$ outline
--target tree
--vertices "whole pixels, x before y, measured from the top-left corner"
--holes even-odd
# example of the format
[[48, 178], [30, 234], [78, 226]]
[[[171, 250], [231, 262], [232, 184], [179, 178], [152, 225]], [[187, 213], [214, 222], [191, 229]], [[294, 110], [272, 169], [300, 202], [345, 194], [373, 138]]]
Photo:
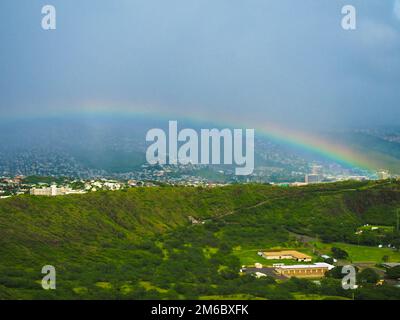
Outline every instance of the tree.
[[335, 267], [327, 272], [326, 272], [325, 276], [337, 279], [341, 279], [346, 275], [342, 273], [342, 267]]
[[334, 247], [331, 248], [332, 255], [334, 258], [339, 259], [347, 259], [349, 255], [348, 254], [346, 251], [340, 248]]
[[386, 273], [388, 277], [392, 279], [396, 279], [400, 278], [400, 266], [395, 266], [397, 267], [393, 267], [389, 269], [388, 269]]
[[[343, 266], [337, 266], [326, 272], [325, 276], [330, 278], [339, 279], [343, 279], [343, 277], [348, 273], [342, 273]], [[356, 274], [357, 272], [358, 274], [359, 268], [355, 266], [354, 266]]]
[[367, 268], [363, 270], [358, 274], [358, 280], [362, 283], [369, 283], [373, 284], [377, 283], [379, 279], [379, 275], [376, 272], [376, 271], [370, 268]]

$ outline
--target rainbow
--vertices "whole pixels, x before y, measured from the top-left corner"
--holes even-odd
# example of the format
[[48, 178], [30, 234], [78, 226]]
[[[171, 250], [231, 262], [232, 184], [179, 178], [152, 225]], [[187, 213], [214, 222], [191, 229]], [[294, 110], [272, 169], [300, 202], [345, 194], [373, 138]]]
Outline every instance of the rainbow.
[[270, 138], [292, 145], [301, 149], [309, 151], [336, 162], [349, 167], [357, 167], [373, 171], [375, 167], [374, 163], [364, 155], [353, 150], [341, 144], [313, 135], [300, 131], [296, 131], [271, 124], [266, 124], [261, 127], [261, 133]]
[[226, 117], [223, 122], [217, 122], [211, 121], [203, 115], [198, 114], [187, 117], [178, 116], [177, 114], [160, 112], [159, 108], [142, 108], [132, 111], [128, 109], [114, 108], [101, 108], [92, 105], [90, 108], [86, 108], [76, 111], [49, 113], [38, 115], [37, 114], [12, 117], [26, 120], [50, 118], [66, 118], [71, 117], [75, 118], [114, 117], [146, 119], [169, 120], [175, 120], [184, 121], [200, 125], [206, 123], [217, 127], [240, 128], [252, 128], [256, 130], [256, 135], [266, 137], [275, 141], [317, 154], [322, 157], [341, 164], [348, 167], [356, 167], [368, 170], [373, 171], [377, 168], [377, 164], [366, 156], [341, 144], [322, 138], [316, 135], [278, 125], [275, 123], [270, 123], [262, 121], [249, 121], [247, 123]]

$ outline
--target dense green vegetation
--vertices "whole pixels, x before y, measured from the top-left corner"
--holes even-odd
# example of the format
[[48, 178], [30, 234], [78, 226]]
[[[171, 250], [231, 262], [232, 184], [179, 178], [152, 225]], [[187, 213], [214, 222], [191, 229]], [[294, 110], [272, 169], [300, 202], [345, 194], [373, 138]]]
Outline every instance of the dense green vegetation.
[[[355, 293], [342, 290], [339, 279], [328, 277], [316, 283], [309, 280], [293, 279], [284, 282], [267, 277], [257, 279], [249, 275], [243, 276], [238, 274], [243, 258], [240, 253], [247, 252], [245, 257], [251, 262], [250, 250], [258, 248], [284, 247], [291, 248], [304, 247], [306, 252], [330, 250], [335, 247], [346, 251], [352, 258], [357, 247], [376, 249], [367, 245], [390, 244], [400, 247], [400, 237], [394, 228], [388, 228], [390, 232], [362, 235], [356, 235], [356, 231], [366, 223], [390, 227], [396, 226], [396, 211], [400, 204], [400, 182], [345, 182], [294, 188], [282, 188], [265, 185], [235, 185], [213, 189], [163, 186], [151, 188], [134, 188], [122, 191], [94, 193], [47, 198], [43, 197], [21, 196], [0, 200], [0, 298], [9, 299], [193, 299], [238, 297], [272, 299], [314, 299], [351, 298], [353, 293], [356, 299], [400, 299], [400, 289], [386, 285], [378, 287], [366, 281]], [[57, 289], [46, 291], [41, 288], [41, 268], [45, 265], [54, 265], [57, 271]], [[386, 247], [374, 262], [379, 263], [384, 255], [392, 262], [400, 253]], [[191, 224], [189, 216], [205, 223]], [[367, 272], [366, 279], [373, 278]]]
[[396, 279], [400, 278], [400, 266], [395, 266], [397, 267], [394, 267], [388, 270], [387, 274], [389, 278]]

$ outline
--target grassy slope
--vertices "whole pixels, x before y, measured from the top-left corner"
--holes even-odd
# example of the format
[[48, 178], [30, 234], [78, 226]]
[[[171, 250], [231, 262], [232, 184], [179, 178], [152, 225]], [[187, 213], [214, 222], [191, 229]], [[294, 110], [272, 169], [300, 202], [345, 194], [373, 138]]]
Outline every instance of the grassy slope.
[[0, 256], [5, 257], [0, 263], [14, 265], [16, 261], [35, 262], [38, 258], [56, 255], [66, 256], [62, 250], [74, 249], [74, 255], [83, 254], [88, 251], [94, 253], [103, 247], [124, 245], [139, 242], [145, 238], [171, 230], [179, 226], [189, 225], [188, 216], [192, 215], [197, 218], [206, 218], [242, 206], [247, 206], [264, 198], [263, 193], [268, 192], [272, 188], [266, 187], [261, 187], [256, 191], [248, 187], [241, 188], [233, 187], [224, 189], [204, 190], [190, 188], [145, 188], [131, 189], [126, 192], [100, 192], [83, 195], [75, 195], [53, 198], [24, 196], [0, 200]]
[[[119, 278], [124, 278], [123, 268], [129, 268], [135, 274], [145, 274], [151, 280], [153, 270], [164, 260], [169, 260], [167, 255], [154, 254], [135, 245], [147, 239], [159, 238], [161, 248], [164, 240], [159, 237], [180, 227], [191, 228], [188, 215], [203, 219], [213, 218], [211, 225], [218, 225], [213, 235], [232, 246], [258, 247], [273, 246], [285, 244], [292, 247], [297, 240], [292, 238], [287, 230], [310, 235], [333, 235], [336, 242], [354, 233], [355, 228], [366, 222], [387, 225], [393, 224], [393, 210], [400, 205], [399, 184], [349, 182], [300, 188], [281, 188], [257, 185], [242, 185], [211, 189], [181, 188], [174, 187], [140, 188], [117, 192], [101, 192], [52, 198], [24, 196], [0, 200], [0, 275], [0, 297], [31, 297], [18, 295], [19, 287], [36, 289], [41, 267], [46, 264], [57, 265], [60, 279], [64, 276], [68, 285], [56, 292], [61, 297], [75, 297], [70, 288], [84, 296], [90, 282], [106, 291], [109, 286], [98, 274], [118, 274]], [[146, 266], [147, 256], [154, 263]], [[130, 287], [129, 279], [123, 279], [127, 281], [124, 288]], [[204, 257], [210, 253], [203, 250]]]

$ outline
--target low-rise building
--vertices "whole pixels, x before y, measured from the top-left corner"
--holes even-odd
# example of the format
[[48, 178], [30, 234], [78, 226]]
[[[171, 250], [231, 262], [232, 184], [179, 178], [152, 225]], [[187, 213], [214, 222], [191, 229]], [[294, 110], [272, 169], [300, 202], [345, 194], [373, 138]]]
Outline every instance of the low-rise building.
[[280, 275], [287, 277], [311, 278], [316, 277], [323, 277], [327, 271], [331, 270], [334, 266], [327, 263], [321, 263], [316, 263], [308, 265], [289, 265], [281, 266], [274, 269]]
[[59, 188], [55, 185], [51, 185], [50, 187], [37, 188], [33, 188], [30, 190], [30, 194], [32, 195], [39, 196], [55, 196], [59, 195], [64, 194], [65, 190], [63, 187]]
[[86, 193], [82, 190], [74, 190], [68, 187], [59, 187], [59, 188], [55, 185], [53, 185], [49, 187], [39, 188], [34, 188], [30, 189], [30, 193], [31, 195], [40, 196], [57, 196], [71, 194], [79, 194]]
[[294, 250], [283, 250], [281, 251], [269, 251], [259, 252], [258, 254], [264, 258], [268, 260], [274, 260], [291, 259], [296, 260], [300, 262], [310, 262], [313, 258], [310, 256]]

